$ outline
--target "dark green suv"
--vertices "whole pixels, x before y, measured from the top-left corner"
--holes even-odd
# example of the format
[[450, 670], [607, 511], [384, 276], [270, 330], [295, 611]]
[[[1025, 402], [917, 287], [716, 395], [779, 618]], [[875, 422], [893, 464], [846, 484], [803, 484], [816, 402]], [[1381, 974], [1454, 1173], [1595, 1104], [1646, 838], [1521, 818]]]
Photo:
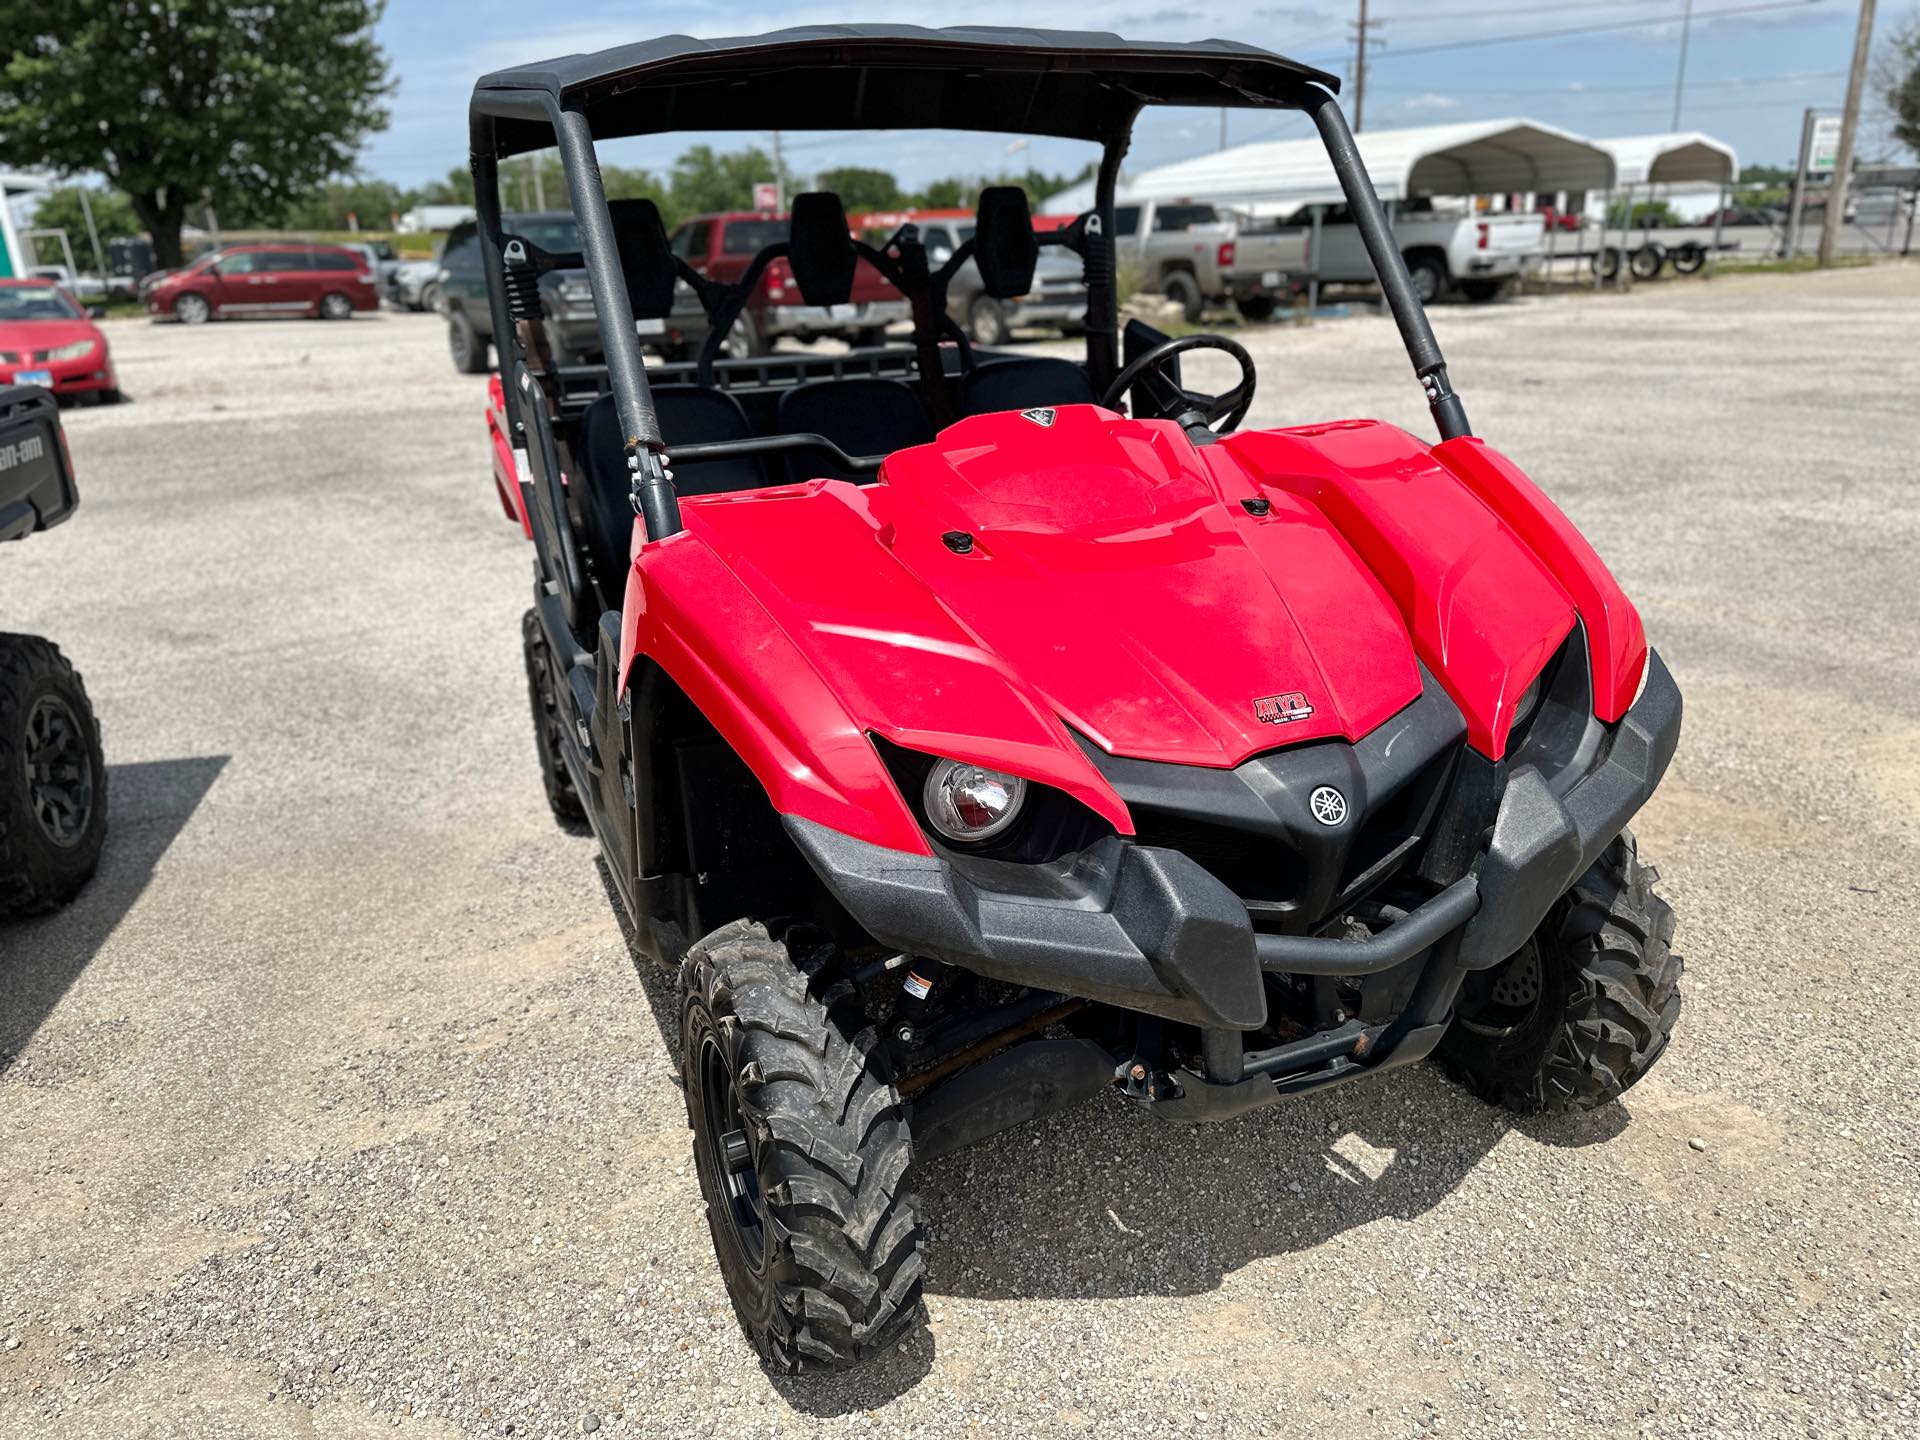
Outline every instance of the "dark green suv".
[[[446, 238], [436, 281], [448, 327], [449, 349], [455, 368], [463, 373], [480, 374], [490, 369], [493, 334], [476, 223], [468, 220], [454, 227]], [[556, 365], [602, 362], [603, 346], [586, 271], [579, 269], [553, 271], [540, 278], [544, 329]], [[683, 359], [697, 352], [707, 330], [705, 312], [684, 282], [677, 288], [673, 312], [664, 318], [635, 320], [641, 342], [669, 360]], [[503, 215], [504, 233], [520, 236], [539, 249], [555, 254], [578, 254], [581, 242], [572, 212], [561, 210]]]

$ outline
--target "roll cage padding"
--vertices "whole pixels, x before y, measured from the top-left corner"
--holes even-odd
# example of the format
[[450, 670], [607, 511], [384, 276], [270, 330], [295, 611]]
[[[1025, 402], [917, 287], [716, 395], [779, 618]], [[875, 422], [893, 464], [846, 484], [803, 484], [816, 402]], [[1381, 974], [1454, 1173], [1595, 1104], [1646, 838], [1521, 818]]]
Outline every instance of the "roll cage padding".
[[992, 186], [981, 190], [975, 219], [974, 256], [985, 294], [997, 299], [1014, 299], [1031, 291], [1040, 247], [1032, 227], [1030, 209], [1023, 190], [1015, 186]]
[[859, 258], [848, 227], [845, 211], [838, 196], [829, 192], [808, 192], [796, 196], [791, 207], [787, 258], [796, 284], [807, 305], [824, 308], [848, 303]]

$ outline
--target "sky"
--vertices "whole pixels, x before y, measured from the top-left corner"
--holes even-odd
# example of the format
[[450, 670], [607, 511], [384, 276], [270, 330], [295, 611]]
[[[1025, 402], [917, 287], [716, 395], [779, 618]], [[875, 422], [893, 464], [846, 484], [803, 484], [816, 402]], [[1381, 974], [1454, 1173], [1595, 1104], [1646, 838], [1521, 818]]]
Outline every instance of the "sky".
[[[1365, 129], [1523, 115], [1596, 138], [1670, 130], [1686, 0], [1373, 0]], [[574, 0], [561, 24], [531, 26], [525, 0], [391, 0], [379, 32], [397, 80], [389, 129], [368, 143], [364, 171], [409, 186], [443, 175], [466, 160], [466, 102], [476, 77], [493, 69], [680, 31], [706, 37], [760, 32], [798, 24], [879, 21], [936, 25], [959, 19], [952, 5], [903, 0], [891, 4], [680, 0], [670, 6]], [[1744, 164], [1791, 164], [1806, 106], [1840, 107], [1858, 13], [1850, 0], [1694, 0], [1680, 128], [1705, 131], [1733, 145]], [[974, 0], [963, 13], [967, 23], [1111, 30], [1132, 39], [1241, 39], [1350, 77], [1355, 3], [1181, 0]], [[948, 133], [813, 133], [784, 132], [788, 171], [798, 179], [836, 165], [878, 165], [909, 186], [951, 174], [986, 175], [1008, 170], [1076, 171], [1093, 156], [1092, 146], [1065, 140]], [[1127, 166], [1133, 171], [1217, 149], [1222, 135], [1219, 111], [1159, 110], [1142, 115]], [[765, 133], [642, 137], [601, 146], [603, 162], [664, 170], [691, 143], [768, 148]], [[1308, 134], [1310, 125], [1300, 116], [1237, 111], [1227, 118], [1228, 143]], [[1893, 0], [1881, 5], [1880, 37], [1913, 12]], [[1861, 148], [1869, 160], [1884, 152], [1883, 132], [1867, 131]], [[1506, 39], [1542, 31], [1583, 32], [1521, 41]]]

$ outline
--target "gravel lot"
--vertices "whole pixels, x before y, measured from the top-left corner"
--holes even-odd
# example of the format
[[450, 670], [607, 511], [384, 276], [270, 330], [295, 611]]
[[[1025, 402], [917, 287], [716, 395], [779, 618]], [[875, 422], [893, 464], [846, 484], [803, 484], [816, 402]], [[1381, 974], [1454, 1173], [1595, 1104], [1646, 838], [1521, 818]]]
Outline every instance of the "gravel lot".
[[[1580, 1120], [1520, 1121], [1484, 1108], [1427, 1066], [1204, 1130], [1167, 1127], [1113, 1099], [922, 1168], [931, 1222], [930, 1329], [857, 1376], [771, 1381], [739, 1338], [710, 1253], [668, 1041], [670, 986], [625, 950], [587, 841], [551, 825], [536, 781], [517, 648], [530, 559], [487, 485], [479, 381], [453, 375], [433, 316], [111, 329], [131, 405], [67, 417], [85, 502], [74, 523], [0, 557], [0, 616], [58, 639], [84, 671], [106, 726], [115, 816], [105, 870], [72, 911], [0, 933], [0, 1434], [177, 1436], [728, 1434], [1621, 1435], [1920, 1435], [1920, 1203], [1914, 934], [1920, 931], [1920, 498], [1915, 486], [1920, 267], [1646, 287], [1631, 296], [1443, 308], [1435, 319], [1475, 425], [1557, 495], [1619, 572], [1688, 694], [1688, 730], [1671, 776], [1638, 828], [1679, 912], [1689, 1006], [1668, 1058], [1625, 1104]], [[1264, 370], [1256, 424], [1377, 413], [1429, 432], [1389, 324], [1359, 319], [1251, 341]]]

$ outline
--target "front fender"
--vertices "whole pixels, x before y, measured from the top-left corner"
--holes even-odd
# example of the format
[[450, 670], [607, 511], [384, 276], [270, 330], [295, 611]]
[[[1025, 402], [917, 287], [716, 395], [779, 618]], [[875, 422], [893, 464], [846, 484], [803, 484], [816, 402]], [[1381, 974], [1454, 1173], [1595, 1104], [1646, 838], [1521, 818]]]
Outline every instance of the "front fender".
[[1127, 835], [1134, 829], [1125, 807], [1049, 708], [949, 615], [889, 551], [890, 532], [875, 522], [861, 490], [840, 481], [684, 500], [685, 531], [642, 547], [630, 575], [622, 622], [621, 686], [640, 655], [655, 661], [676, 682], [760, 780], [776, 810], [891, 849], [928, 855], [928, 843], [867, 736], [875, 733], [903, 747], [992, 766], [1063, 790]]

